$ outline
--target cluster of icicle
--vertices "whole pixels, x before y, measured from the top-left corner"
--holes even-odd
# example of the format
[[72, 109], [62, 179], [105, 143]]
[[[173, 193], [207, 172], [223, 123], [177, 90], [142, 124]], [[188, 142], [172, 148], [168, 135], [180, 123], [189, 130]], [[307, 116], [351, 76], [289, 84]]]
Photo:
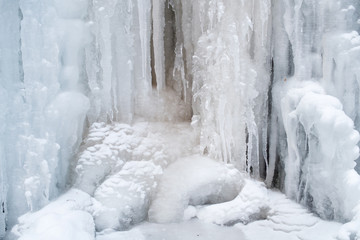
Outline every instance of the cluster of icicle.
[[[110, 1], [90, 0], [56, 0], [52, 1], [0, 0], [0, 89], [0, 198], [2, 210], [0, 214], [0, 236], [4, 233], [6, 217], [9, 226], [13, 225], [17, 217], [27, 211], [39, 209], [64, 189], [70, 163], [89, 124], [98, 121], [118, 121], [131, 123], [136, 117], [160, 121], [178, 121], [191, 120], [194, 128], [200, 131], [201, 153], [221, 161], [230, 162], [257, 178], [264, 178], [268, 185], [280, 187], [291, 197], [307, 205], [323, 217], [346, 221], [353, 217], [351, 210], [360, 198], [360, 190], [354, 186], [359, 177], [354, 170], [354, 161], [358, 156], [356, 129], [360, 129], [359, 84], [360, 72], [359, 2], [355, 0], [281, 0], [277, 1], [237, 0], [114, 0]], [[344, 193], [352, 192], [349, 202], [341, 202]], [[330, 188], [323, 185], [336, 180], [336, 184]], [[345, 190], [333, 192], [332, 188]]]

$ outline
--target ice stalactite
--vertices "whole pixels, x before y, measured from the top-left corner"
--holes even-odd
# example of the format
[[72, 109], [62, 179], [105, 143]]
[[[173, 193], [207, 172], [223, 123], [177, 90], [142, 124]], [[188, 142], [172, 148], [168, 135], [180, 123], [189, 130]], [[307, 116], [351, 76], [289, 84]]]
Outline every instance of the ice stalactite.
[[[358, 130], [358, 117], [359, 89], [357, 80], [359, 64], [357, 58], [359, 42], [357, 21], [359, 5], [357, 1], [278, 1], [273, 8], [273, 64], [272, 113], [269, 156], [269, 169], [266, 181], [269, 185], [273, 184], [283, 189], [288, 196], [302, 203], [324, 218], [345, 221], [356, 219], [355, 209], [360, 196], [360, 189], [356, 186], [360, 179], [354, 168], [359, 152], [357, 145], [359, 140], [358, 133], [354, 128]], [[357, 230], [352, 229], [353, 233], [347, 232], [355, 235]], [[324, 187], [325, 182], [332, 186]]]
[[1, 171], [6, 171], [6, 175], [1, 173], [1, 184], [5, 184], [5, 191], [1, 193], [2, 203], [2, 213], [11, 212], [7, 217], [7, 223], [10, 227], [16, 220], [18, 216], [30, 210], [36, 210], [48, 203], [49, 199], [56, 197], [66, 185], [69, 162], [81, 140], [85, 116], [89, 106], [87, 98], [82, 93], [81, 81], [82, 57], [82, 50], [86, 28], [82, 20], [86, 1], [56, 1], [52, 3], [21, 1], [3, 1], [1, 5], [2, 12], [1, 16], [3, 20], [1, 26], [5, 35], [1, 39], [1, 64], [0, 69], [1, 89], [6, 90], [6, 94], [2, 94], [4, 106], [2, 113], [6, 114], [6, 119], [1, 117], [1, 125], [5, 128], [1, 133], [1, 147], [5, 151], [1, 158]]
[[155, 67], [154, 68], [156, 79], [157, 88], [159, 91], [165, 89], [165, 62], [164, 39], [165, 18], [164, 14], [165, 4], [165, 0], [152, 0], [152, 20], [153, 24], [152, 29], [153, 39], [154, 59], [154, 63]]
[[[266, 178], [267, 185], [281, 188], [292, 198], [306, 205], [323, 217], [345, 221], [357, 216], [349, 212], [359, 198], [358, 190], [353, 183], [359, 179], [353, 170], [353, 161], [357, 156], [357, 136], [350, 119], [358, 131], [360, 127], [360, 71], [359, 2], [355, 0], [281, 0], [277, 1], [183, 0], [124, 0], [102, 1], [98, 0], [10, 1], [0, 0], [0, 29], [3, 34], [0, 38], [0, 123], [0, 192], [0, 237], [4, 232], [6, 214], [10, 225], [24, 212], [40, 208], [65, 188], [69, 166], [84, 134], [94, 122], [121, 122], [132, 123], [135, 118], [150, 121], [190, 121], [195, 130], [200, 132], [200, 153], [217, 160], [233, 164], [256, 178]], [[332, 188], [323, 189], [322, 182], [338, 179]], [[104, 164], [104, 176], [94, 181], [96, 186], [111, 169]], [[342, 206], [340, 196], [354, 192]], [[324, 128], [333, 128], [334, 135], [328, 134]], [[332, 145], [332, 149], [326, 149], [324, 145]], [[344, 191], [338, 191], [344, 185]]]
[[[178, 65], [186, 78], [185, 87], [189, 82], [192, 86], [193, 105], [193, 125], [199, 127], [201, 132], [201, 144], [202, 152], [224, 162], [236, 163], [240, 169], [252, 172], [257, 177], [264, 174], [265, 166], [266, 152], [262, 146], [266, 145], [266, 134], [263, 130], [267, 120], [267, 112], [266, 95], [270, 78], [269, 57], [269, 39], [271, 6], [270, 1], [258, 2], [254, 1], [238, 4], [221, 0], [208, 2], [204, 1], [193, 2], [189, 1], [172, 1], [176, 17], [176, 33], [177, 41], [176, 50]], [[254, 102], [262, 102], [258, 105]], [[179, 59], [178, 53], [182, 54]], [[265, 114], [259, 116], [260, 112]], [[256, 12], [255, 9], [262, 9]], [[254, 51], [255, 47], [259, 51]]]
[[8, 170], [12, 167], [13, 163], [8, 159], [16, 159], [16, 152], [10, 152], [6, 149], [13, 148], [14, 138], [14, 133], [17, 127], [16, 124], [17, 117], [12, 110], [16, 104], [22, 102], [21, 95], [21, 89], [22, 79], [20, 67], [20, 58], [19, 53], [20, 35], [19, 31], [20, 25], [18, 1], [0, 1], [0, 7], [2, 10], [0, 14], [0, 31], [2, 32], [2, 36], [0, 39], [0, 109], [1, 107], [0, 116], [0, 238], [4, 237], [5, 232], [7, 229], [7, 219], [12, 218], [9, 213], [8, 208], [8, 198], [9, 182], [8, 177], [10, 173]]

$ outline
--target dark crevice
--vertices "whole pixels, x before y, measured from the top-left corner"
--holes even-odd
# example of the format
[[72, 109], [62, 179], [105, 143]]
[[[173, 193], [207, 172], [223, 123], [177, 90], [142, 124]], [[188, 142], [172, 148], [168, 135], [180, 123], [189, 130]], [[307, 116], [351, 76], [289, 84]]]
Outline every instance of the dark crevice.
[[[155, 88], [157, 87], [156, 75], [155, 68], [155, 61], [154, 57], [155, 57], [154, 49], [153, 32], [154, 27], [153, 26], [153, 18], [151, 15], [151, 29], [150, 46], [150, 59], [151, 73], [152, 83], [152, 87]], [[152, 11], [151, 12], [152, 14]]]
[[165, 65], [165, 82], [167, 87], [169, 87], [174, 88], [173, 84], [177, 84], [173, 82], [173, 73], [175, 58], [175, 51], [177, 38], [176, 35], [176, 25], [175, 12], [172, 6], [169, 2], [169, 0], [166, 0], [165, 4], [164, 15], [165, 19], [164, 38], [164, 43]]
[[292, 44], [291, 43], [289, 39], [288, 50], [288, 74], [287, 72], [288, 77], [290, 77], [294, 75], [295, 71], [294, 57]]
[[[19, 77], [20, 82], [24, 83], [24, 77], [23, 60], [21, 46], [22, 45], [22, 41], [21, 37], [19, 37], [19, 49], [18, 53], [19, 71]], [[22, 36], [21, 35], [21, 22], [23, 19], [23, 14], [21, 9], [19, 6], [18, 11], [18, 16], [20, 21], [19, 22], [19, 36]]]

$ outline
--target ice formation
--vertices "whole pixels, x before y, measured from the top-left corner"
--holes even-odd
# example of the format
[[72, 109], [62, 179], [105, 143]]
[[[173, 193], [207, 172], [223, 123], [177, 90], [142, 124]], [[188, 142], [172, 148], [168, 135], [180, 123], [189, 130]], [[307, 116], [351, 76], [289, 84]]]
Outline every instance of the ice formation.
[[243, 185], [243, 180], [239, 171], [231, 167], [200, 156], [191, 156], [184, 159], [180, 159], [168, 167], [165, 171], [160, 181], [157, 193], [153, 200], [149, 210], [149, 221], [162, 223], [183, 221], [185, 210], [189, 205], [193, 206], [205, 204], [212, 204], [224, 202], [234, 199], [239, 193]]
[[[304, 210], [293, 211], [300, 223], [288, 222], [271, 214], [277, 209], [264, 187], [247, 182], [237, 197], [243, 177], [237, 179], [234, 168], [247, 178], [263, 179], [268, 187], [275, 187], [324, 219], [335, 220], [345, 224], [334, 228], [341, 240], [360, 238], [360, 186], [359, 167], [354, 165], [359, 157], [360, 105], [360, 35], [360, 4], [358, 0], [249, 0], [245, 1], [227, 0], [56, 0], [52, 1], [0, 0], [0, 239], [13, 228], [13, 237], [46, 239], [42, 232], [34, 231], [60, 214], [59, 221], [79, 221], [70, 226], [80, 229], [78, 239], [94, 239], [95, 228], [88, 228], [94, 218], [97, 231], [108, 229], [125, 229], [147, 218], [149, 208], [149, 218], [161, 222], [193, 217], [222, 225], [267, 218], [238, 228], [250, 234], [263, 226], [284, 231], [300, 231], [295, 237], [306, 239], [305, 220], [316, 219]], [[210, 186], [220, 191], [216, 196], [231, 201], [217, 205], [202, 206], [214, 192], [198, 192], [199, 187], [205, 189]], [[85, 200], [69, 210], [63, 200], [75, 192]], [[162, 189], [167, 187], [165, 178], [181, 189], [170, 199]], [[176, 213], [169, 219], [160, 218], [163, 203]], [[194, 180], [192, 165], [205, 174], [204, 182]], [[182, 187], [173, 179], [188, 172], [189, 182]], [[70, 187], [77, 187], [52, 204], [46, 205]], [[136, 234], [147, 240], [146, 229], [143, 225]], [[64, 205], [66, 209], [60, 213], [51, 208], [55, 204]], [[230, 175], [228, 180], [213, 178], [218, 173]], [[325, 223], [318, 219], [320, 232]], [[249, 206], [249, 212], [242, 212], [243, 206]], [[222, 217], [213, 220], [212, 214]], [[126, 191], [132, 187], [140, 191]], [[90, 204], [93, 209], [84, 209]]]

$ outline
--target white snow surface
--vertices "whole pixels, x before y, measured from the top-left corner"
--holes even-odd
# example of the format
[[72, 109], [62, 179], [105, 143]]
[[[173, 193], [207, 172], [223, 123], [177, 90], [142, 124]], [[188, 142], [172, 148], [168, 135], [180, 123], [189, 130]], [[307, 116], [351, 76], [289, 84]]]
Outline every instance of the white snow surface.
[[98, 211], [95, 215], [95, 220], [96, 226], [99, 231], [108, 228], [123, 230], [146, 219], [147, 213], [153, 193], [156, 189], [157, 185], [157, 177], [162, 174], [162, 168], [150, 162], [140, 161], [128, 161], [119, 172], [107, 178], [96, 190], [93, 197], [102, 204], [103, 208]]
[[246, 179], [243, 189], [241, 191], [234, 200], [223, 203], [206, 206], [201, 206], [196, 209], [196, 217], [201, 220], [205, 222], [214, 223], [220, 225], [233, 225], [239, 222], [246, 224], [258, 220], [267, 218], [269, 214], [271, 207], [269, 204], [268, 191], [262, 183]]
[[223, 163], [220, 163], [208, 158], [201, 156], [190, 156], [184, 159], [180, 159], [168, 167], [165, 171], [160, 181], [158, 190], [149, 210], [149, 219], [151, 222], [164, 223], [181, 221], [184, 217], [184, 210], [190, 205], [195, 206], [205, 204], [213, 204], [228, 201], [234, 199], [238, 194], [243, 186], [243, 178], [238, 170], [231, 166], [227, 166]]
[[52, 239], [59, 240], [72, 240], [76, 239], [81, 240], [93, 240], [95, 233], [95, 226], [93, 218], [89, 211], [92, 204], [91, 196], [77, 189], [71, 189], [56, 200], [37, 212], [25, 214], [18, 219], [19, 223], [13, 227], [9, 239], [34, 240], [48, 240]]
[[[138, 143], [128, 149], [128, 154], [122, 156], [121, 167], [114, 162], [109, 162], [112, 172], [101, 181], [95, 184], [95, 189], [90, 195], [78, 189], [73, 188], [56, 200], [37, 212], [27, 214], [19, 218], [19, 223], [13, 227], [7, 239], [24, 239], [29, 240], [56, 239], [101, 240], [124, 239], [144, 240], [151, 239], [212, 239], [216, 240], [227, 239], [325, 239], [329, 240], [334, 239], [341, 226], [341, 223], [329, 222], [320, 219], [298, 204], [288, 199], [281, 193], [268, 190], [263, 183], [250, 179], [247, 174], [241, 173], [231, 165], [216, 161], [193, 153], [195, 144], [186, 145], [191, 136], [196, 138], [189, 123], [167, 124], [165, 128], [159, 128], [159, 123], [149, 123], [139, 122], [133, 126], [122, 124], [94, 124], [97, 134], [91, 133], [83, 145], [83, 153], [94, 147], [94, 143], [101, 148], [112, 143], [109, 139], [117, 139], [106, 130], [117, 127], [118, 131], [111, 132], [123, 136], [123, 130], [127, 132], [127, 140], [131, 143]], [[148, 153], [139, 158], [137, 147], [143, 146], [146, 150], [155, 148], [160, 153], [169, 147], [163, 144], [166, 140], [179, 136], [182, 144], [177, 145], [189, 151], [182, 150], [177, 159], [168, 159], [169, 164]], [[342, 229], [344, 235], [355, 227], [346, 225]], [[156, 131], [159, 142], [153, 142], [152, 131]], [[113, 151], [108, 157], [118, 156], [119, 152]], [[96, 159], [101, 159], [103, 152], [99, 151]], [[78, 187], [82, 187], [82, 183], [75, 181]], [[177, 149], [167, 149], [175, 154]], [[85, 164], [84, 159], [77, 164]], [[75, 174], [74, 178], [82, 176]], [[97, 156], [94, 151], [92, 157]], [[98, 172], [103, 173], [101, 168]]]

